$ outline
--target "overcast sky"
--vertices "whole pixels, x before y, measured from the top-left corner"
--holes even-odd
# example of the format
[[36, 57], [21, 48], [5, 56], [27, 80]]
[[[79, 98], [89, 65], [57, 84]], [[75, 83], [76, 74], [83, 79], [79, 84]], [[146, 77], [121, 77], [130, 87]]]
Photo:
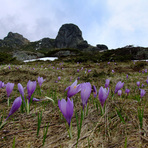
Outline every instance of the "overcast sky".
[[121, 47], [128, 45], [141, 46], [148, 47], [148, 0], [2, 0], [0, 7], [0, 39], [3, 39], [10, 31], [15, 33], [19, 33], [31, 41], [36, 41], [46, 37], [52, 38], [56, 38], [59, 29], [63, 24], [67, 23], [71, 23], [75, 24], [79, 27], [82, 32], [83, 38], [88, 41], [88, 43], [95, 46], [97, 44], [103, 44], [107, 45], [109, 49]]

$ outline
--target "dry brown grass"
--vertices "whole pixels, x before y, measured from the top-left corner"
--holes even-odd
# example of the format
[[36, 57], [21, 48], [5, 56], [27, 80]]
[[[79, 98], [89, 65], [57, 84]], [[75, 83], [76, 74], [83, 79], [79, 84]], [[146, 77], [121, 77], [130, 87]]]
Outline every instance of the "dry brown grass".
[[[117, 63], [117, 65], [104, 63], [97, 65], [96, 63], [72, 64], [65, 63], [61, 65], [57, 62], [53, 62], [51, 67], [47, 66], [52, 63], [44, 62], [37, 63], [22, 65], [22, 68], [17, 69], [16, 66], [11, 66], [10, 71], [6, 65], [0, 68], [0, 80], [6, 83], [9, 82], [15, 83], [14, 89], [11, 95], [14, 100], [19, 94], [17, 90], [17, 84], [20, 83], [25, 87], [29, 79], [32, 81], [37, 80], [38, 75], [46, 79], [42, 86], [42, 95], [35, 94], [35, 97], [42, 99], [52, 91], [50, 90], [56, 91], [57, 100], [63, 98], [64, 98], [64, 90], [75, 81], [76, 77], [80, 77], [79, 83], [90, 81], [91, 84], [96, 86], [98, 91], [100, 86], [104, 87], [105, 81], [108, 77], [111, 80], [110, 85], [110, 94], [106, 102], [106, 110], [103, 116], [100, 113], [100, 109], [97, 110], [94, 102], [95, 100], [91, 94], [91, 99], [88, 100], [89, 108], [88, 114], [83, 121], [81, 135], [77, 146], [80, 148], [84, 147], [101, 148], [123, 148], [127, 137], [127, 147], [140, 147], [144, 148], [148, 147], [148, 105], [147, 101], [148, 95], [148, 86], [145, 82], [148, 74], [139, 73], [130, 68], [130, 63]], [[60, 118], [60, 112], [57, 103], [55, 107], [50, 101], [45, 101], [43, 102], [35, 102], [32, 104], [30, 114], [22, 113], [18, 111], [11, 116], [5, 126], [0, 131], [0, 147], [8, 148], [12, 147], [14, 136], [15, 138], [15, 147], [20, 148], [36, 148], [40, 147], [51, 148], [57, 148], [61, 147], [66, 148], [71, 148], [76, 147], [77, 141], [77, 128], [75, 114], [72, 119], [73, 133], [73, 138], [70, 140], [65, 124], [65, 120]], [[5, 119], [10, 111], [10, 107], [7, 107], [7, 98], [5, 89], [0, 89], [0, 116], [4, 116]], [[142, 88], [147, 92], [141, 102], [138, 102], [134, 97], [139, 95], [138, 89], [135, 89], [137, 80], [146, 85]], [[122, 89], [123, 93], [122, 97], [118, 97], [117, 94], [113, 96], [116, 83], [121, 80], [121, 81], [126, 83]], [[81, 101], [80, 94], [73, 97], [75, 109], [74, 110], [78, 112], [78, 116], [80, 117]], [[137, 109], [139, 107], [144, 107], [143, 127], [140, 130]], [[37, 122], [38, 112], [43, 111], [43, 118], [41, 123], [41, 127], [38, 138], [37, 135]], [[49, 122], [49, 126], [46, 140], [44, 146], [42, 146], [43, 134], [44, 127], [46, 127]], [[124, 93], [126, 87], [132, 90], [127, 98]], [[117, 113], [116, 108], [119, 110], [125, 122], [123, 123]], [[85, 73], [85, 68], [89, 69], [93, 70], [89, 73]], [[59, 75], [61, 77], [61, 81], [55, 83]], [[127, 81], [126, 79], [126, 74], [130, 75]], [[116, 71], [113, 75], [111, 71], [113, 69]], [[80, 69], [80, 73], [76, 73], [78, 68]], [[144, 67], [148, 69], [148, 64]], [[84, 68], [81, 72], [81, 66]], [[72, 76], [72, 82], [69, 81]], [[57, 67], [61, 69], [57, 71]], [[33, 71], [32, 68], [36, 68]], [[65, 68], [62, 71], [61, 68]], [[54, 65], [55, 69], [52, 68]]]

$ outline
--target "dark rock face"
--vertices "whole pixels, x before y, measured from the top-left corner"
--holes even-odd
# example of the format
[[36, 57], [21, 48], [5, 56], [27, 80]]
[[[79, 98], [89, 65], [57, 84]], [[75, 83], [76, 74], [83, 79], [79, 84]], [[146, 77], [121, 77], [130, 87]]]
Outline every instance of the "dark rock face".
[[56, 38], [55, 45], [58, 48], [76, 48], [78, 44], [82, 41], [83, 41], [82, 33], [80, 29], [78, 28], [79, 27], [73, 24], [64, 24], [59, 30], [58, 34]]
[[39, 44], [40, 48], [54, 48], [55, 46], [55, 39], [46, 38], [42, 38], [44, 39], [40, 40]]
[[29, 40], [25, 38], [21, 35], [17, 33], [15, 33], [9, 32], [8, 35], [3, 39], [5, 40], [1, 40], [0, 47], [5, 47], [16, 48], [16, 49], [21, 46], [29, 43]]
[[106, 45], [102, 44], [98, 44], [96, 45], [98, 49], [103, 50], [108, 50], [108, 47]]
[[88, 43], [86, 42], [88, 41], [83, 40], [85, 41], [81, 41], [78, 45], [77, 43], [77, 48], [81, 50], [82, 48], [82, 50], [89, 47]]

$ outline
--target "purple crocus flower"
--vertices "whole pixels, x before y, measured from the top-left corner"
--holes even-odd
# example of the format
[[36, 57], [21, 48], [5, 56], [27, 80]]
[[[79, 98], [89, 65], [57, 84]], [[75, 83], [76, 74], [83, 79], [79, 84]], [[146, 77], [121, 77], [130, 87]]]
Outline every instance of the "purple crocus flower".
[[128, 79], [128, 73], [126, 76], [126, 79]]
[[31, 97], [31, 96], [34, 92], [36, 88], [36, 81], [31, 81], [29, 80], [27, 84], [27, 88], [28, 96], [29, 102]]
[[137, 84], [138, 88], [140, 86], [140, 82], [138, 80]]
[[140, 89], [140, 94], [141, 98], [145, 95], [146, 91], [144, 89]]
[[109, 85], [110, 81], [109, 79], [106, 79], [105, 87], [106, 89]]
[[61, 80], [61, 77], [59, 75], [58, 80]]
[[104, 106], [105, 101], [107, 98], [109, 94], [109, 88], [104, 88], [101, 86], [99, 90], [99, 92], [98, 96], [102, 107]]
[[14, 87], [14, 83], [9, 83], [9, 81], [6, 85], [7, 97], [9, 97]]
[[18, 110], [22, 103], [22, 101], [21, 97], [17, 97], [14, 101], [11, 109], [7, 118], [6, 117], [6, 121], [12, 114]]
[[5, 82], [0, 81], [0, 88], [3, 88], [5, 86], [4, 83]]
[[127, 89], [126, 88], [125, 93], [127, 93], [127, 97], [128, 95], [130, 91], [131, 90]]
[[79, 83], [77, 86], [77, 80], [70, 86], [68, 86], [65, 90], [65, 91], [68, 90], [67, 94], [67, 98], [68, 96], [69, 98], [73, 96], [78, 93], [81, 89], [81, 85]]
[[93, 93], [95, 99], [97, 95], [97, 90], [95, 86], [93, 84], [92, 88], [93, 86]]
[[79, 72], [79, 69], [77, 69], [77, 72]]
[[91, 84], [88, 82], [84, 83], [82, 83], [81, 86], [81, 96], [83, 107], [84, 110], [84, 107], [87, 103], [89, 96], [90, 98], [91, 90]]
[[121, 96], [122, 92], [122, 90], [118, 90], [118, 96]]
[[74, 107], [73, 100], [71, 101], [68, 97], [67, 99], [67, 103], [65, 99], [59, 100], [58, 99], [58, 104], [59, 108], [61, 111], [64, 117], [68, 123], [69, 127], [70, 125], [72, 116], [73, 116]]
[[24, 90], [23, 86], [19, 83], [18, 84], [18, 89], [24, 100]]
[[42, 79], [44, 78], [39, 76], [38, 79], [39, 86], [41, 87], [42, 83], [46, 80]]
[[91, 72], [91, 68], [90, 70], [89, 68], [88, 73]]
[[123, 84], [120, 80], [116, 85], [115, 89], [115, 93], [119, 92], [117, 91], [120, 90], [124, 85], [124, 81]]
[[116, 71], [112, 70], [112, 74], [113, 73]]

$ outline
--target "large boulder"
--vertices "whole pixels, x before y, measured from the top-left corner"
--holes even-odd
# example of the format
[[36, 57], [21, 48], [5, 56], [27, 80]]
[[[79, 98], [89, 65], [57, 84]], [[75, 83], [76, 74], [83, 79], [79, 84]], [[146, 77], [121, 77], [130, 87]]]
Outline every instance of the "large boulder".
[[81, 42], [83, 41], [82, 33], [78, 26], [77, 26], [73, 24], [64, 24], [64, 26], [63, 24], [59, 30], [58, 34], [55, 40], [55, 44], [56, 48], [77, 48], [77, 45]]
[[106, 45], [102, 44], [98, 44], [96, 45], [99, 50], [104, 50], [102, 51], [107, 50], [108, 50], [108, 47]]
[[44, 49], [51, 49], [55, 48], [55, 39], [48, 38], [45, 38], [41, 39], [41, 40], [37, 42], [36, 46], [37, 48], [35, 49], [41, 49], [39, 50]]

